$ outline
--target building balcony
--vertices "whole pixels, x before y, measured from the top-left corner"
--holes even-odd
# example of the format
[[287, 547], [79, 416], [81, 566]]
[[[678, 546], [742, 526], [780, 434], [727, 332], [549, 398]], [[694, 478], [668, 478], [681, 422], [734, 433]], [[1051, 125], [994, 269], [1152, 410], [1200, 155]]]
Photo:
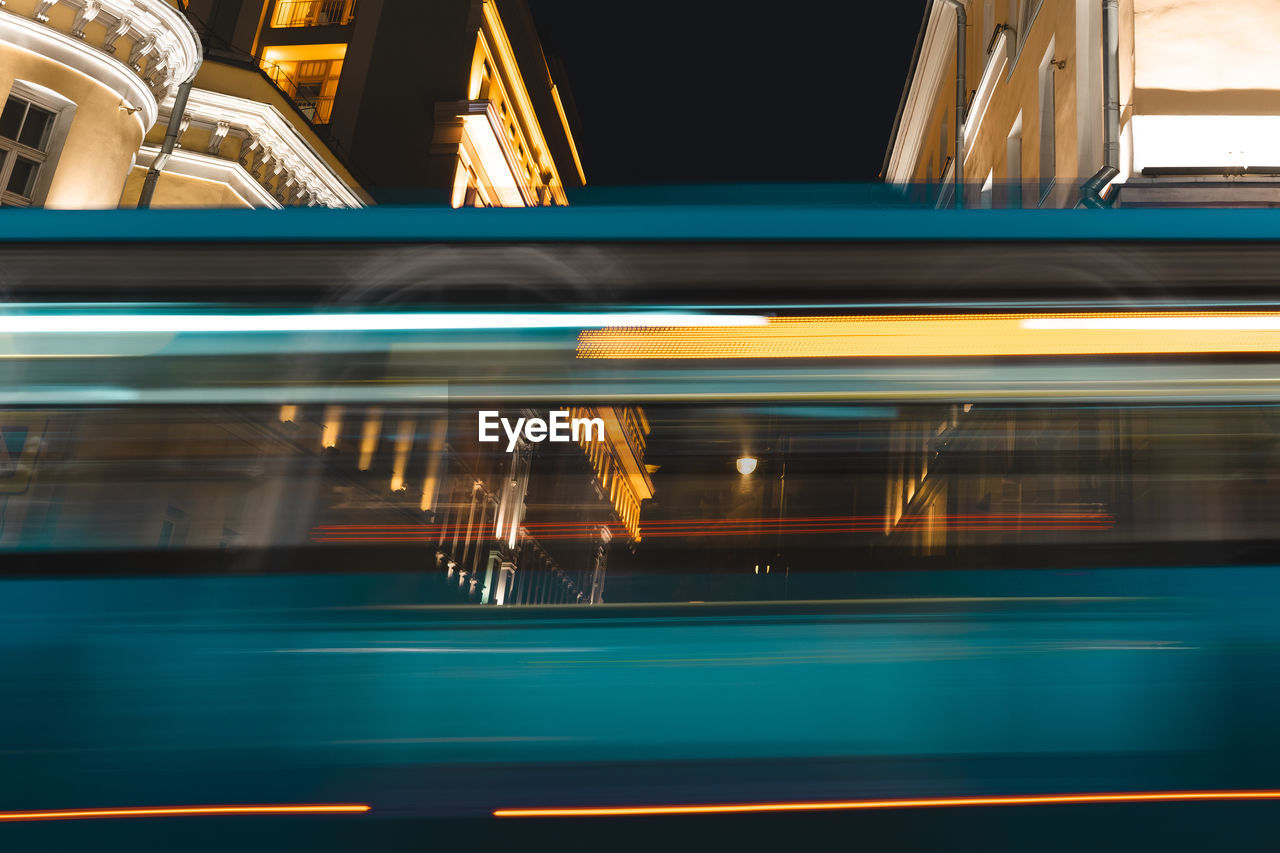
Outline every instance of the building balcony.
[[327, 125], [331, 121], [346, 45], [328, 45], [274, 46], [265, 49], [259, 64], [267, 77], [291, 100], [312, 125]]
[[358, 0], [277, 0], [270, 25], [275, 29], [324, 26], [344, 26], [354, 22]]
[[[255, 207], [321, 206], [335, 208], [356, 208], [365, 206], [352, 179], [339, 173], [316, 153], [314, 146], [272, 105], [259, 100], [195, 88], [190, 93], [178, 146], [171, 156], [167, 170], [175, 175], [202, 182], [225, 185], [244, 205]], [[159, 129], [139, 150], [138, 166], [148, 166], [160, 152]], [[168, 99], [161, 107], [161, 121], [167, 125], [174, 100]]]

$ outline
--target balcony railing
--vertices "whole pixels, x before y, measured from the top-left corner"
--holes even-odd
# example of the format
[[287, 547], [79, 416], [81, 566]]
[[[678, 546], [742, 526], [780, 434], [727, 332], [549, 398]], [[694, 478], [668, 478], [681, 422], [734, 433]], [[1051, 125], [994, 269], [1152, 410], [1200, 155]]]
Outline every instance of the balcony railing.
[[272, 28], [310, 27], [314, 26], [347, 25], [354, 20], [358, 0], [278, 0], [272, 22]]
[[314, 94], [315, 89], [321, 87], [310, 85], [301, 85], [288, 74], [280, 65], [264, 61], [261, 65], [262, 69], [281, 91], [293, 101], [299, 110], [312, 124], [321, 125], [330, 123], [335, 96]]
[[295, 95], [294, 99], [299, 111], [310, 120], [312, 124], [321, 125], [330, 123], [334, 100], [334, 96], [309, 96]]

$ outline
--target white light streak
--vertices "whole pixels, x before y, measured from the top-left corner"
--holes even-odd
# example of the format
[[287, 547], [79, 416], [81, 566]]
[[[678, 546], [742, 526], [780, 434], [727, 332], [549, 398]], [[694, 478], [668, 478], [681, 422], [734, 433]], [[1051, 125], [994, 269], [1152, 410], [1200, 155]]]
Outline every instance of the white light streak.
[[53, 314], [0, 314], [0, 334], [114, 334], [241, 333], [435, 331], [498, 329], [575, 329], [608, 328], [732, 327], [767, 325], [767, 317], [756, 315], [695, 314], [687, 313], [491, 313], [465, 312], [457, 313], [254, 314], [122, 314], [100, 313]]
[[1029, 330], [1085, 330], [1132, 331], [1280, 331], [1280, 315], [1258, 316], [1205, 315], [1201, 316], [1129, 317], [1119, 316], [1097, 317], [1049, 317], [1023, 319], [1020, 324], [1021, 328]]

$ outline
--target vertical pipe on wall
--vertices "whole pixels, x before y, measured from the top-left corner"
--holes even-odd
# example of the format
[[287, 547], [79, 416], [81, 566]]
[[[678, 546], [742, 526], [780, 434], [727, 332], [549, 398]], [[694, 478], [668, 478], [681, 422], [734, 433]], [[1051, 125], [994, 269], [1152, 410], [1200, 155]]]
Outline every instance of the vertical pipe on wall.
[[1120, 153], [1119, 37], [1119, 0], [1102, 0], [1103, 12], [1102, 28], [1104, 45], [1103, 68], [1104, 110], [1104, 165], [1096, 174], [1081, 186], [1081, 206], [1096, 209], [1109, 207], [1114, 199], [1104, 199], [1101, 193], [1119, 173]]

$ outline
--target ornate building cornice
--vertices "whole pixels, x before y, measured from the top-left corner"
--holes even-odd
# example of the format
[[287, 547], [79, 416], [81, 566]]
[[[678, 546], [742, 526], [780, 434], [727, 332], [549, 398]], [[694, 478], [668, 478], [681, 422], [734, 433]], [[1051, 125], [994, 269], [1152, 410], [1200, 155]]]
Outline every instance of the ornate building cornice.
[[199, 65], [202, 49], [198, 37], [182, 13], [162, 0], [0, 0], [0, 39], [71, 67], [112, 88], [141, 122], [145, 133], [158, 119], [158, 104], [181, 82], [189, 78]]
[[[275, 200], [259, 206], [301, 206], [364, 207], [362, 200], [271, 104], [200, 89], [192, 89], [181, 129], [180, 144], [191, 158], [224, 162], [239, 169], [261, 189], [255, 191], [259, 201]], [[161, 108], [161, 116], [167, 122], [173, 101], [171, 97]], [[191, 131], [205, 131], [201, 144], [192, 144]]]

